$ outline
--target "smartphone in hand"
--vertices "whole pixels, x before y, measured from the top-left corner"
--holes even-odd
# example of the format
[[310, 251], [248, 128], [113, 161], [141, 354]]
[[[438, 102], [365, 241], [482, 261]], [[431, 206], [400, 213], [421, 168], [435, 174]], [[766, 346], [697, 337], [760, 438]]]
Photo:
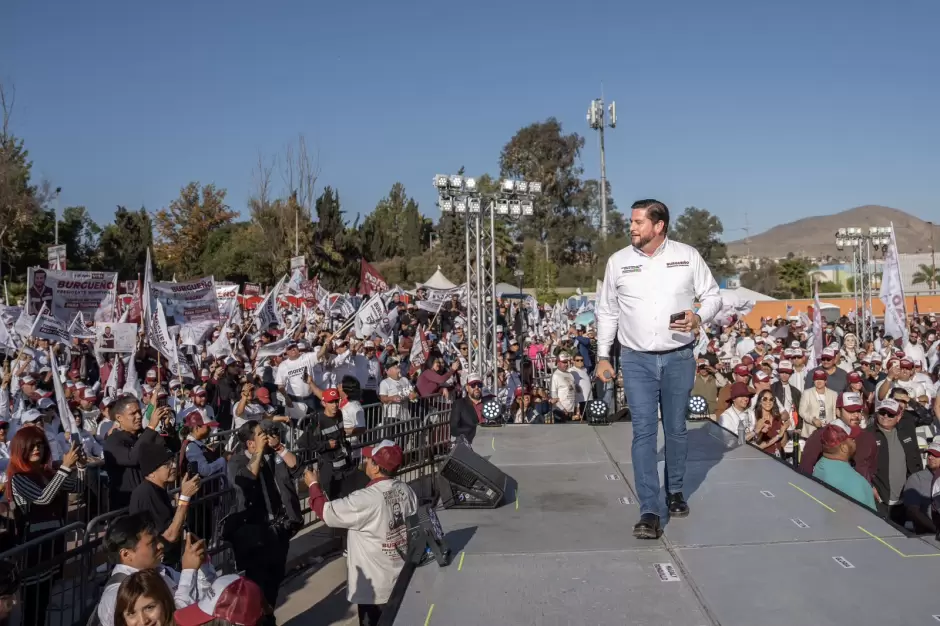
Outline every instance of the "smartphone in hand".
[[680, 313], [675, 313], [670, 316], [669, 321], [671, 323], [675, 323], [682, 320], [685, 316], [685, 312], [678, 312]]

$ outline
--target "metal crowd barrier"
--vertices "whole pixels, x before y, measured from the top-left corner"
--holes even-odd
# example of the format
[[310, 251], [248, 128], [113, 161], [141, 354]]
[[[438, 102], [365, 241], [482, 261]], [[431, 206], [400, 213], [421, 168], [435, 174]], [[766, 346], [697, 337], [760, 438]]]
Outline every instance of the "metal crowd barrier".
[[[112, 567], [104, 550], [104, 535], [112, 520], [127, 513], [127, 509], [109, 510], [107, 475], [96, 467], [80, 471], [81, 490], [69, 501], [65, 527], [16, 546], [11, 515], [0, 514], [0, 536], [6, 539], [0, 558], [16, 563], [24, 582], [18, 608], [9, 624], [13, 626], [78, 626], [83, 624], [95, 606]], [[404, 463], [399, 474], [404, 481], [415, 484], [434, 474], [437, 462], [450, 450], [450, 400], [436, 395], [393, 407], [379, 404], [365, 406], [367, 427], [352, 446], [355, 451], [384, 439], [395, 440], [404, 450]], [[195, 535], [206, 538], [210, 562], [222, 573], [235, 563], [231, 547], [218, 536], [218, 521], [236, 505], [236, 493], [223, 472], [203, 479], [199, 495], [191, 501], [187, 526]], [[302, 429], [287, 428], [284, 438], [303, 465], [315, 463], [315, 453], [297, 448]], [[316, 517], [309, 508], [305, 491], [297, 491], [304, 506], [304, 526], [316, 523]], [[209, 440], [225, 444], [235, 431], [215, 432]], [[178, 486], [169, 492], [178, 492]]]

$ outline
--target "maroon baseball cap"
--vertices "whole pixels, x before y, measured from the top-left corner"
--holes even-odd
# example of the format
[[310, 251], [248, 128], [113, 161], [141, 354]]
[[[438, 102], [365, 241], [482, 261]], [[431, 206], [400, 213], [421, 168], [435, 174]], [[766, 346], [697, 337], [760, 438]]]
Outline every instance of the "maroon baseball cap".
[[374, 445], [364, 448], [362, 453], [365, 458], [371, 458], [378, 466], [387, 471], [393, 472], [401, 466], [403, 459], [403, 453], [400, 447], [390, 440], [384, 440]]
[[815, 381], [819, 380], [820, 381], [828, 381], [828, 375], [825, 370], [821, 369], [815, 369], [811, 378]]
[[266, 604], [263, 593], [258, 585], [245, 577], [232, 574], [218, 577], [212, 584], [212, 593], [208, 593], [197, 603], [178, 610], [174, 613], [175, 623], [181, 626], [201, 626], [216, 619], [241, 626], [258, 626], [264, 617]]
[[268, 389], [264, 387], [260, 387], [255, 390], [255, 397], [263, 403], [267, 404], [270, 403], [270, 393]]
[[335, 388], [327, 388], [322, 393], [322, 401], [325, 403], [338, 402], [340, 398], [339, 397], [339, 391]]
[[857, 383], [862, 382], [862, 377], [860, 373], [853, 371], [848, 374], [847, 379], [848, 383]]
[[736, 382], [731, 385], [730, 392], [730, 399], [733, 400], [740, 397], [749, 397], [753, 395], [752, 393], [746, 384], [742, 382]]
[[733, 373], [739, 376], [746, 377], [750, 376], [750, 370], [745, 364], [740, 364], [735, 366]]
[[766, 373], [762, 371], [757, 371], [753, 376], [753, 381], [756, 383], [765, 383], [770, 381], [770, 376]]
[[216, 421], [206, 421], [200, 410], [194, 410], [185, 416], [184, 425], [190, 428], [195, 428], [204, 426], [215, 427], [219, 427], [219, 423]]

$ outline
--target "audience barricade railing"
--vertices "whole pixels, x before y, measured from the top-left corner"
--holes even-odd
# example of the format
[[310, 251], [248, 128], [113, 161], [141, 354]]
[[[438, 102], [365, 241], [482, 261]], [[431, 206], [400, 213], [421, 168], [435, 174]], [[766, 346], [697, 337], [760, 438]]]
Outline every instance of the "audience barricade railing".
[[[45, 610], [45, 624], [68, 626], [82, 624], [96, 603], [113, 565], [105, 552], [103, 539], [109, 524], [116, 518], [127, 513], [127, 509], [109, 510], [109, 483], [102, 467], [90, 467], [79, 472], [81, 490], [70, 499], [66, 519], [68, 525], [54, 532], [16, 546], [11, 514], [2, 516], [0, 530], [8, 530], [7, 550], [0, 552], [0, 557], [18, 564], [24, 581], [50, 572], [51, 585], [44, 588], [29, 584], [24, 585], [24, 600], [29, 593], [31, 607], [35, 605], [34, 596], [46, 593], [51, 599], [42, 602], [36, 611]], [[404, 462], [400, 472], [401, 479], [414, 484], [434, 474], [437, 462], [450, 450], [450, 399], [441, 394], [397, 405], [398, 411], [388, 411], [389, 406], [381, 404], [364, 406], [367, 428], [357, 435], [353, 448], [357, 457], [361, 448], [385, 439], [395, 440], [404, 450]], [[227, 571], [234, 563], [230, 546], [219, 537], [219, 521], [236, 506], [236, 493], [223, 472], [203, 478], [199, 494], [191, 501], [187, 528], [197, 536], [206, 539], [210, 561], [220, 571]], [[285, 444], [296, 453], [302, 463], [309, 465], [315, 462], [315, 452], [296, 448], [303, 429], [288, 428], [285, 434]], [[234, 434], [234, 430], [214, 432], [208, 441], [225, 447]], [[37, 614], [26, 616], [21, 610], [19, 624], [24, 626], [44, 623]], [[306, 508], [305, 526], [316, 522], [315, 515]], [[169, 491], [173, 497], [180, 489], [176, 487]], [[298, 493], [306, 505], [306, 492]], [[307, 429], [315, 429], [315, 423], [307, 423]]]

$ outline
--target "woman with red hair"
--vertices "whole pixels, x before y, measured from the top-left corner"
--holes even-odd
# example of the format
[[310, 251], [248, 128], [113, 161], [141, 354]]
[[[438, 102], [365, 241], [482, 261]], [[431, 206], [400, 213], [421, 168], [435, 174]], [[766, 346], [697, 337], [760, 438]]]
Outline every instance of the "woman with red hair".
[[[7, 470], [8, 480], [6, 488], [7, 498], [14, 506], [15, 518], [21, 542], [27, 542], [61, 528], [66, 514], [68, 492], [77, 490], [79, 485], [71, 473], [81, 459], [79, 449], [73, 446], [63, 457], [57, 470], [52, 468], [50, 447], [43, 430], [39, 428], [20, 428], [10, 444], [10, 458]], [[54, 566], [23, 578], [23, 615], [27, 624], [43, 626], [54, 578], [59, 574], [59, 566]], [[45, 542], [25, 552], [20, 568], [24, 571], [65, 552], [64, 536], [55, 541]]]

